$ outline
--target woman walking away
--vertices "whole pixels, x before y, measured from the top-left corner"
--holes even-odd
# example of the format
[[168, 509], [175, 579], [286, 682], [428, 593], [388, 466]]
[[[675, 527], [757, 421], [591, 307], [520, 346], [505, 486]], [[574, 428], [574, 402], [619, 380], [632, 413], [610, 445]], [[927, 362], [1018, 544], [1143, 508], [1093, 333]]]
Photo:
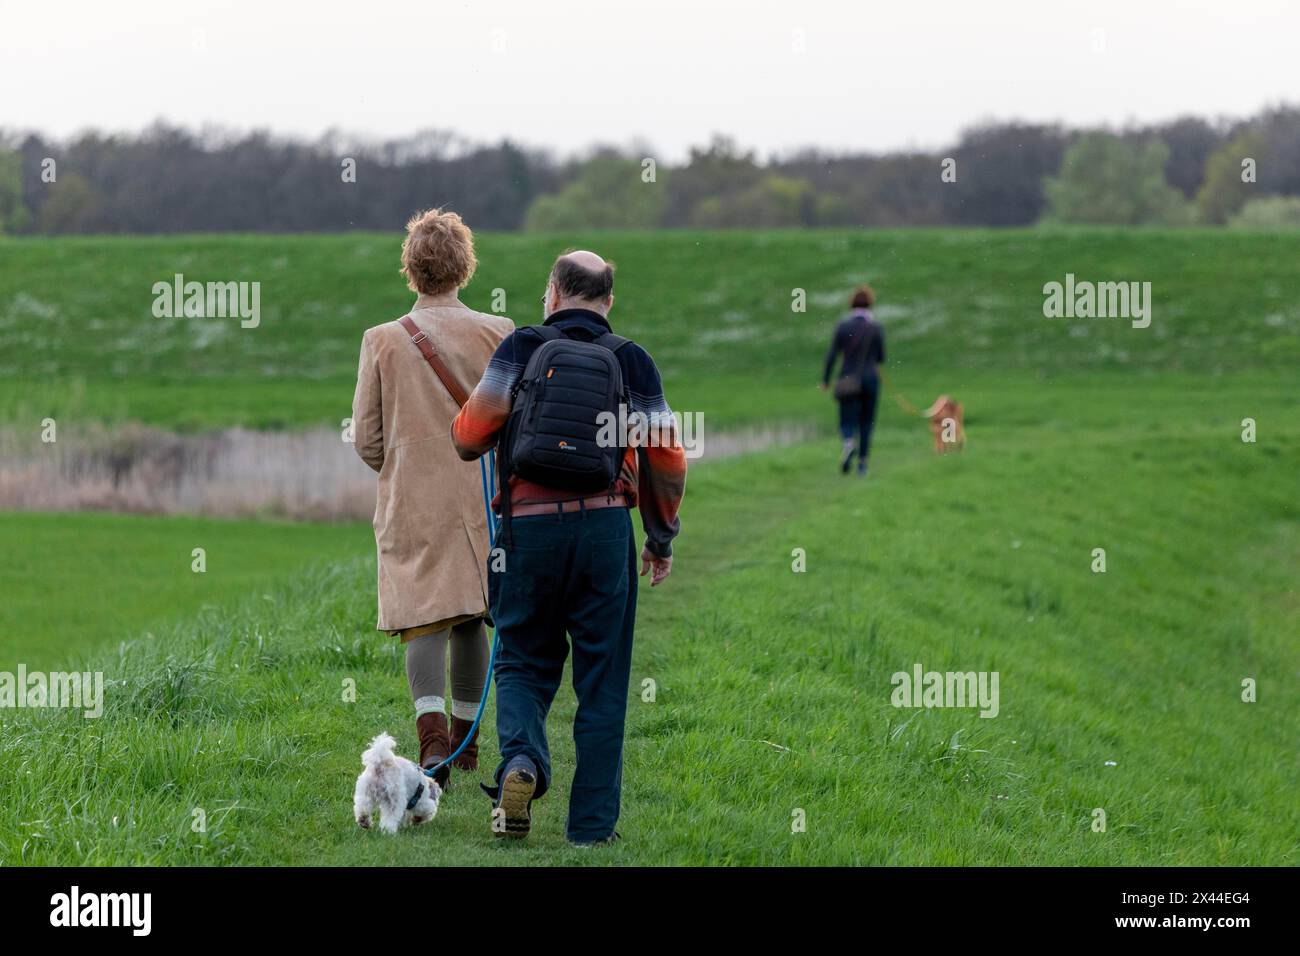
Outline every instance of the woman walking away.
[[865, 476], [880, 386], [879, 368], [885, 362], [885, 343], [883, 327], [873, 318], [874, 293], [868, 285], [863, 285], [852, 294], [850, 314], [837, 324], [825, 364], [822, 389], [828, 389], [837, 356], [844, 355], [839, 375], [832, 392], [839, 403], [839, 427], [843, 443], [840, 467], [842, 473], [849, 474], [856, 452], [858, 476]]
[[[400, 259], [409, 288], [418, 295], [408, 315], [364, 332], [353, 409], [356, 453], [379, 474], [373, 524], [378, 554], [378, 628], [404, 641], [407, 676], [415, 708], [421, 767], [430, 768], [445, 759], [469, 734], [486, 679], [489, 651], [484, 624], [487, 608], [489, 540], [478, 465], [459, 459], [450, 441], [450, 426], [467, 394], [475, 388], [497, 346], [514, 328], [509, 318], [472, 311], [459, 301], [458, 290], [468, 283], [477, 265], [471, 232], [458, 215], [434, 209], [411, 219]], [[477, 744], [472, 738], [452, 766], [465, 771], [477, 770]], [[450, 735], [447, 718], [447, 652], [450, 647]], [[436, 774], [445, 789], [451, 771], [445, 767]]]

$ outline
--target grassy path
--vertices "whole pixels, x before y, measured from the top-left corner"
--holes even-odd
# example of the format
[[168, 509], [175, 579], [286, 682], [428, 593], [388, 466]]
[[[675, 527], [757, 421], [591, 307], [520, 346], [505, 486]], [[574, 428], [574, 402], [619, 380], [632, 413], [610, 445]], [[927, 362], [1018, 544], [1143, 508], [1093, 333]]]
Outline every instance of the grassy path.
[[[389, 728], [409, 754], [415, 745], [396, 648], [367, 631], [373, 598], [369, 561], [347, 561], [233, 608], [211, 608], [183, 626], [104, 660], [111, 686], [106, 717], [89, 723], [66, 714], [10, 712], [0, 730], [0, 863], [539, 864], [551, 863], [1192, 864], [1297, 863], [1296, 746], [1300, 724], [1297, 575], [1300, 543], [1293, 493], [1300, 429], [1286, 407], [1268, 419], [1267, 440], [1243, 445], [1234, 420], [1238, 404], [1268, 406], [1283, 383], [1235, 383], [1219, 390], [1213, 415], [1194, 402], [1140, 415], [1148, 382], [1096, 395], [1077, 415], [1056, 409], [1040, 426], [997, 418], [973, 422], [967, 455], [938, 460], [896, 418], [885, 421], [872, 476], [863, 483], [834, 473], [823, 441], [699, 468], [691, 480], [676, 570], [666, 587], [643, 593], [629, 720], [622, 846], [602, 853], [571, 851], [562, 843], [563, 800], [572, 766], [572, 693], [562, 689], [551, 723], [558, 780], [527, 846], [498, 844], [486, 834], [486, 801], [463, 779], [434, 824], [389, 840], [351, 825], [349, 797], [361, 747], [373, 733]], [[890, 705], [892, 673], [923, 668], [1000, 673], [1000, 714], [991, 720], [964, 709], [903, 710]], [[1107, 573], [1091, 573], [1092, 549], [1107, 549]], [[1244, 677], [1258, 681], [1258, 703], [1240, 700]], [[804, 549], [807, 571], [792, 572], [793, 549]], [[345, 681], [356, 681], [357, 702], [343, 702]], [[1092, 832], [1096, 809], [1105, 810], [1106, 832]], [[640, 699], [644, 680], [655, 681], [655, 701]]]

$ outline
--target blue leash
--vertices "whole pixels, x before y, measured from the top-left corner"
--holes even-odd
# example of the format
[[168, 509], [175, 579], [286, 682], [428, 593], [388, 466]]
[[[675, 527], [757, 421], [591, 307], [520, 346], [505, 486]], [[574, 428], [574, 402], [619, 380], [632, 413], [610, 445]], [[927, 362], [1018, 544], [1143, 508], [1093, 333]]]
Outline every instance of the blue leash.
[[[492, 642], [482, 694], [473, 724], [460, 745], [445, 759], [433, 767], [422, 771], [432, 779], [435, 773], [455, 760], [475, 736], [484, 712], [490, 691], [494, 664], [499, 644], [495, 626], [492, 630]], [[491, 509], [491, 501], [496, 493], [495, 451], [490, 452], [491, 465], [489, 469], [487, 457], [480, 457], [480, 465], [483, 499], [491, 547], [495, 548], [495, 529]]]

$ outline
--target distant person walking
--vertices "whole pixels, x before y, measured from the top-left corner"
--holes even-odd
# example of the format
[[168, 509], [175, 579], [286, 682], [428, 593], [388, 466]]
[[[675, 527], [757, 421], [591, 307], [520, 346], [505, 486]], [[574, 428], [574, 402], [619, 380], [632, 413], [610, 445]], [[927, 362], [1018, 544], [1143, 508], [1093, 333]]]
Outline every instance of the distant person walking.
[[[656, 365], [643, 347], [612, 334], [608, 314], [613, 302], [614, 268], [594, 253], [578, 251], [555, 261], [543, 299], [545, 323], [518, 329], [500, 344], [482, 380], [453, 424], [452, 438], [462, 458], [473, 460], [495, 446], [503, 475], [497, 542], [505, 562], [491, 574], [491, 608], [500, 643], [495, 667], [498, 736], [502, 760], [495, 774], [493, 832], [499, 836], [525, 837], [531, 828], [531, 802], [545, 794], [553, 778], [545, 724], [571, 647], [573, 656], [572, 678], [578, 704], [573, 730], [577, 756], [565, 834], [573, 845], [588, 847], [612, 842], [620, 811], [622, 760], [637, 594], [637, 556], [629, 508], [639, 507], [647, 539], [640, 553], [642, 575], [652, 571], [652, 588], [669, 576], [687, 465]], [[648, 425], [649, 441], [608, 441], [596, 426], [602, 412], [625, 404], [622, 421], [637, 415]]]
[[843, 356], [840, 374], [835, 381], [833, 393], [839, 404], [839, 428], [843, 444], [840, 463], [841, 472], [848, 475], [856, 455], [858, 476], [866, 476], [872, 434], [880, 389], [880, 366], [885, 362], [885, 338], [883, 328], [875, 319], [871, 311], [875, 303], [874, 291], [867, 285], [862, 285], [851, 296], [851, 312], [836, 326], [825, 362], [822, 390], [829, 388], [837, 357]]
[[[416, 715], [421, 767], [429, 768], [442, 761], [464, 740], [473, 723], [485, 681], [489, 649], [483, 620], [487, 612], [489, 539], [478, 468], [459, 459], [447, 440], [452, 421], [500, 342], [513, 331], [513, 322], [502, 316], [477, 313], [460, 303], [457, 292], [471, 279], [477, 265], [471, 231], [456, 214], [432, 210], [411, 218], [402, 250], [402, 270], [417, 298], [408, 316], [367, 329], [363, 337], [353, 408], [356, 453], [379, 474], [373, 524], [378, 554], [378, 628], [399, 637], [405, 645], [405, 664]], [[468, 772], [477, 769], [477, 742], [472, 739], [453, 765]], [[451, 647], [451, 727], [446, 716], [446, 656]], [[450, 768], [438, 772], [438, 782], [446, 788]]]

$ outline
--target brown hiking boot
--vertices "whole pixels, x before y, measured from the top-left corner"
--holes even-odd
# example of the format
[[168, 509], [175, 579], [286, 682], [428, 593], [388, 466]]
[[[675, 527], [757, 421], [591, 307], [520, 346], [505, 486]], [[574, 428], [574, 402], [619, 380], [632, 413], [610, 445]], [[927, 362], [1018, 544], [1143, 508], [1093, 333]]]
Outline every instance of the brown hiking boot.
[[[464, 749], [452, 763], [456, 769], [464, 771], [476, 771], [478, 767], [477, 728]], [[473, 724], [473, 720], [466, 720], [453, 716], [451, 724], [451, 750], [454, 751], [467, 736]]]
[[[417, 730], [420, 746], [420, 766], [425, 769], [431, 768], [446, 758], [451, 751], [446, 716], [441, 713], [424, 713], [417, 718]], [[448, 788], [450, 768], [445, 766], [436, 772], [434, 779], [444, 791]]]

